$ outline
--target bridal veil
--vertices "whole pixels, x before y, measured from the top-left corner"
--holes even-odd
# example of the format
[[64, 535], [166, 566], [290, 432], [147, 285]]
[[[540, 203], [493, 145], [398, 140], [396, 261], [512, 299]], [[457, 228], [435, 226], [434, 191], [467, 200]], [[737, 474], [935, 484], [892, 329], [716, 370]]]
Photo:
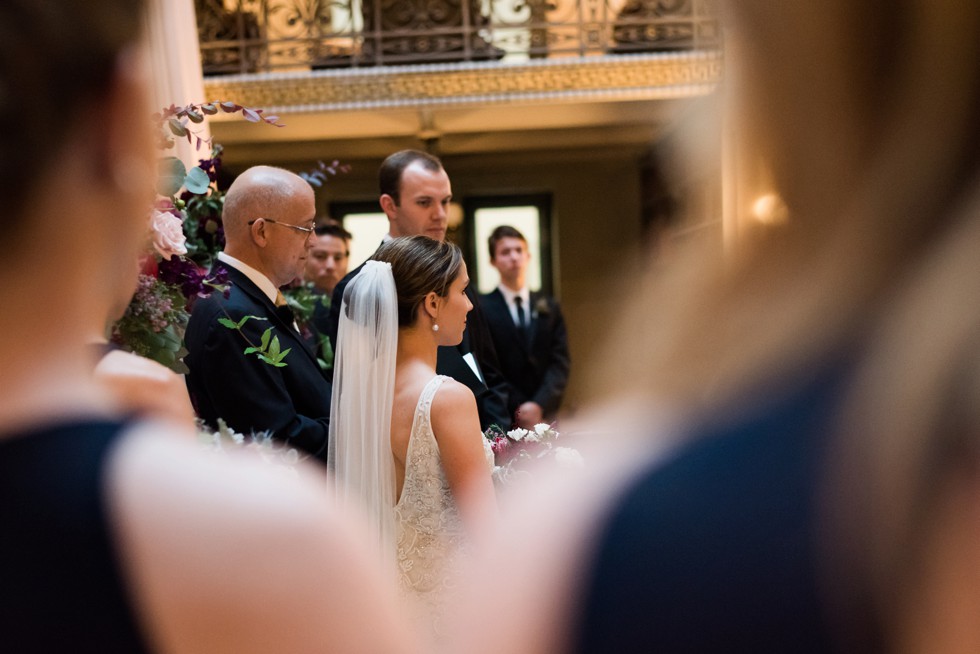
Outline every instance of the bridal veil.
[[369, 260], [345, 289], [342, 301], [335, 358], [327, 464], [333, 469], [338, 499], [367, 512], [372, 530], [383, 555], [393, 563], [395, 548], [394, 506], [395, 502], [395, 473], [390, 441], [391, 416], [393, 400], [398, 327], [396, 289], [390, 263]]

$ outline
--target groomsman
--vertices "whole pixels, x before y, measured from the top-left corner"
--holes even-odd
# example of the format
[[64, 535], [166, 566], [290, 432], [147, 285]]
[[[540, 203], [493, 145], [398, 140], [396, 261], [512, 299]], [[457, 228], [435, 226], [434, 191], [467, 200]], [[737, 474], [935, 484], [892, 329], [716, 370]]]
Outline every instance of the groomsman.
[[[445, 241], [448, 221], [447, 213], [452, 196], [450, 180], [439, 159], [427, 153], [414, 150], [402, 150], [387, 157], [379, 170], [380, 205], [389, 220], [389, 231], [384, 240], [397, 237], [424, 235], [439, 241]], [[466, 291], [474, 307], [468, 315], [463, 341], [459, 346], [438, 348], [437, 372], [451, 377], [471, 388], [476, 398], [482, 429], [494, 424], [506, 429], [512, 424], [511, 415], [506, 408], [508, 387], [499, 370], [496, 351], [478, 304], [477, 296], [470, 287]], [[331, 304], [328, 334], [332, 344], [336, 345], [340, 309], [344, 290], [351, 279], [361, 270], [358, 266], [335, 287]]]
[[[303, 274], [308, 252], [314, 241], [315, 202], [313, 190], [302, 178], [286, 170], [258, 165], [245, 171], [233, 182], [224, 199], [223, 220], [226, 244], [214, 267], [226, 269], [231, 286], [227, 297], [218, 291], [194, 305], [185, 336], [188, 389], [198, 415], [213, 429], [220, 417], [232, 428], [243, 433], [270, 431], [274, 438], [326, 461], [331, 387], [312, 352], [296, 328], [295, 321], [279, 289]], [[230, 329], [229, 322], [241, 326]], [[261, 350], [246, 353], [251, 347]]]
[[[317, 333], [313, 335], [315, 350], [319, 345], [320, 334], [325, 335], [329, 332], [330, 316], [330, 304], [333, 291], [339, 282], [347, 275], [350, 250], [351, 234], [335, 221], [328, 221], [316, 228], [316, 237], [307, 259], [305, 279], [313, 284], [313, 289], [318, 298], [310, 320]], [[328, 360], [332, 361], [333, 354], [331, 349]]]
[[329, 221], [315, 228], [315, 241], [308, 255], [305, 272], [305, 279], [312, 284], [317, 292], [330, 296], [337, 284], [348, 273], [348, 261], [350, 253], [350, 240], [353, 236], [338, 223], [334, 221]]
[[501, 370], [510, 387], [509, 409], [515, 416], [517, 425], [528, 429], [539, 422], [550, 422], [555, 418], [568, 382], [570, 363], [566, 327], [558, 302], [550, 296], [529, 290], [526, 283], [527, 267], [531, 257], [524, 234], [509, 226], [498, 226], [488, 239], [491, 262], [500, 274], [501, 283], [493, 292], [481, 296], [481, 303], [501, 364]]

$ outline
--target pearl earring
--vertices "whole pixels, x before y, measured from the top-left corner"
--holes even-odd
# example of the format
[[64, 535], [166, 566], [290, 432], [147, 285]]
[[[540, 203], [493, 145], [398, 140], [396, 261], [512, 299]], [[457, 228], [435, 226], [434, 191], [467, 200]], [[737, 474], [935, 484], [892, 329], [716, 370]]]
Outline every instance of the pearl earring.
[[438, 332], [439, 330], [439, 325], [436, 323], [434, 323], [432, 327], [433, 332]]

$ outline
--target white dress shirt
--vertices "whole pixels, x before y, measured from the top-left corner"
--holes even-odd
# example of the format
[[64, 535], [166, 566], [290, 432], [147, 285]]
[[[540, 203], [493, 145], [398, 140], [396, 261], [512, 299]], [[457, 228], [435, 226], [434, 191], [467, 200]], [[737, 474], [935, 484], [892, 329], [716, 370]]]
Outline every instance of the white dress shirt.
[[525, 285], [521, 290], [516, 292], [502, 285], [497, 286], [504, 298], [515, 326], [519, 326], [519, 323], [515, 298], [520, 296], [525, 317], [525, 327], [530, 326], [531, 316], [531, 310], [529, 298], [529, 290]]
[[251, 281], [275, 304], [279, 294], [279, 291], [275, 284], [266, 276], [262, 273], [248, 265], [222, 251], [217, 254], [218, 260], [234, 268], [243, 274]]

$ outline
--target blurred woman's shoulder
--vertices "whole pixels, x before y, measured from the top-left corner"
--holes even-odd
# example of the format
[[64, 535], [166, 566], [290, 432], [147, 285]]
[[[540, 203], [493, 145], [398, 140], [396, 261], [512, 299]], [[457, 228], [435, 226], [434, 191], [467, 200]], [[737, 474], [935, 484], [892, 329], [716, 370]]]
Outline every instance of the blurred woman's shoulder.
[[120, 546], [137, 605], [156, 642], [162, 649], [178, 651], [240, 652], [259, 651], [323, 652], [335, 647], [352, 651], [413, 651], [412, 640], [399, 623], [393, 594], [365, 549], [357, 519], [338, 510], [327, 488], [325, 470], [301, 463], [294, 469], [277, 468], [249, 451], [222, 453], [204, 451], [191, 435], [170, 424], [145, 422], [132, 427], [115, 451], [106, 484]]

